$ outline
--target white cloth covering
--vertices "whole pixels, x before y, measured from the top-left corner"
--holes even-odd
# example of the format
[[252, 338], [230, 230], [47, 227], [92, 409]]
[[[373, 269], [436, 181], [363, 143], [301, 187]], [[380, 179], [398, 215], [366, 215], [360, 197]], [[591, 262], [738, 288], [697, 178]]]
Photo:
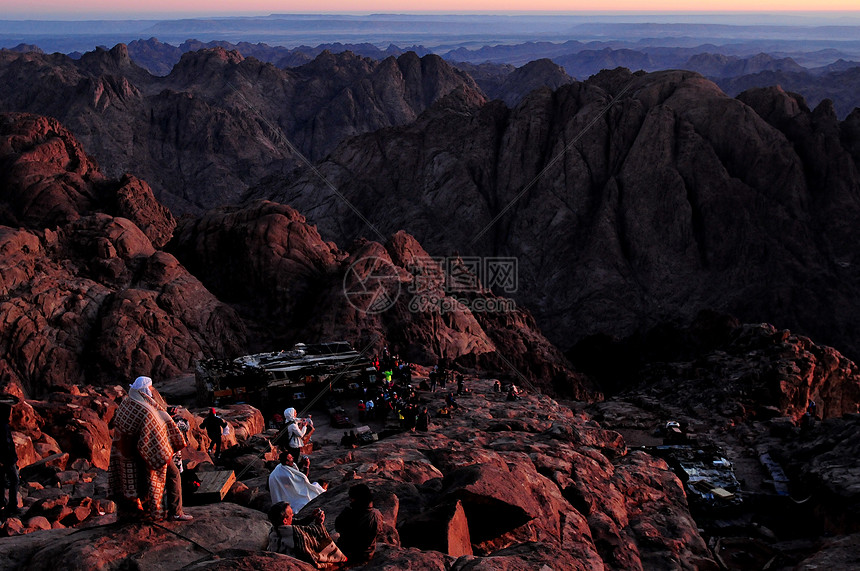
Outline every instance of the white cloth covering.
[[305, 475], [294, 468], [279, 463], [269, 476], [269, 487], [272, 503], [283, 501], [289, 502], [295, 514], [299, 512], [304, 506], [314, 498], [325, 491], [317, 482], [311, 483]]
[[153, 396], [150, 388], [153, 384], [151, 378], [144, 376], [137, 377], [134, 382], [129, 388], [137, 390], [150, 397]]

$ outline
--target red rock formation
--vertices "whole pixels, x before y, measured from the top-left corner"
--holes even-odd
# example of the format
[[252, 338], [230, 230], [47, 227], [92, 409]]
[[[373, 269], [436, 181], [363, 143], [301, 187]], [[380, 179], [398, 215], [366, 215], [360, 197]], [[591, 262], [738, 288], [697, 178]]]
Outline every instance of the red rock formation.
[[146, 183], [129, 176], [118, 182], [105, 179], [69, 133], [52, 119], [14, 114], [0, 116], [0, 162], [6, 166], [0, 186], [0, 222], [30, 229], [0, 226], [0, 250], [2, 257], [0, 316], [4, 325], [0, 337], [0, 386], [18, 395], [36, 396], [52, 387], [70, 387], [92, 383], [114, 382], [141, 374], [171, 376], [192, 368], [194, 360], [208, 354], [236, 353], [244, 341], [244, 332], [231, 310], [219, 302], [171, 256], [155, 249], [170, 239], [176, 221], [154, 198]]
[[[517, 310], [507, 313], [485, 313], [457, 307], [451, 293], [445, 290], [444, 272], [414, 238], [405, 233], [396, 233], [383, 245], [377, 242], [356, 242], [348, 253], [329, 243], [292, 208], [271, 202], [255, 202], [243, 208], [216, 209], [197, 220], [189, 220], [180, 226], [171, 250], [218, 296], [239, 306], [255, 331], [268, 331], [272, 337], [267, 348], [335, 339], [349, 339], [358, 350], [379, 351], [386, 344], [407, 359], [423, 363], [445, 360], [486, 370], [501, 371], [518, 383], [538, 383], [542, 388], [585, 398], [594, 398], [597, 394], [585, 378], [573, 372], [560, 352], [541, 335], [528, 312]], [[496, 297], [481, 288], [467, 295], [484, 300]], [[415, 304], [420, 295], [440, 301], [441, 306]], [[381, 272], [387, 275], [369, 278], [370, 272]], [[382, 283], [384, 295], [372, 288]], [[366, 283], [373, 287], [364, 295]]]
[[[686, 568], [714, 565], [687, 509], [682, 486], [664, 462], [640, 452], [627, 453], [623, 440], [544, 396], [530, 395], [518, 402], [506, 402], [504, 394], [492, 392], [492, 381], [474, 381], [472, 395], [460, 397], [461, 409], [426, 433], [401, 433], [351, 451], [328, 445], [312, 453], [314, 477], [329, 480], [331, 487], [305, 507], [302, 516], [320, 506], [327, 512], [326, 524], [331, 530], [337, 515], [348, 504], [347, 493], [357, 478], [371, 486], [384, 521], [379, 550], [366, 569], [452, 567], [455, 560], [469, 568], [535, 569], [546, 565], [568, 569], [663, 568], [671, 562]], [[73, 535], [64, 530], [40, 531], [26, 541], [13, 538], [0, 543], [0, 568], [32, 569], [60, 552], [73, 555], [78, 569], [91, 564], [99, 554], [116, 564], [133, 559], [154, 567], [174, 569], [200, 559], [202, 548], [238, 567], [258, 563], [269, 527], [262, 512], [223, 503], [186, 509], [196, 518], [181, 528], [181, 537], [139, 524], [91, 527]], [[78, 525], [81, 520], [94, 524], [114, 521], [115, 516], [97, 514], [114, 509], [98, 495], [106, 492], [101, 476], [96, 477], [87, 497], [80, 496], [87, 464], [64, 457], [49, 459], [23, 472], [28, 482], [52, 464], [56, 481], [66, 482], [61, 489], [25, 484], [25, 510], [20, 519], [10, 519], [1, 530], [11, 536], [57, 525]], [[249, 479], [233, 488], [231, 498], [253, 501], [264, 511], [268, 506], [265, 477], [248, 470]], [[223, 412], [230, 419], [251, 410], [236, 406]], [[141, 552], [142, 533], [152, 537]], [[37, 408], [48, 410], [50, 403], [38, 403]]]

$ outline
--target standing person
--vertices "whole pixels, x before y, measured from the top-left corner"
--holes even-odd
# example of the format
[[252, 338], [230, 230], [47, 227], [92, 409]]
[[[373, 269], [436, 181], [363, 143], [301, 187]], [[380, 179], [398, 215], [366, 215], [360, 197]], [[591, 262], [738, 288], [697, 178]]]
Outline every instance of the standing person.
[[218, 416], [215, 408], [211, 408], [209, 414], [203, 421], [199, 427], [205, 429], [210, 440], [208, 451], [211, 455], [213, 448], [215, 449], [215, 459], [220, 458], [222, 447], [222, 443], [223, 429], [227, 426], [227, 422], [222, 418]]
[[[18, 402], [18, 398], [11, 395], [3, 395], [0, 401], [0, 423], [2, 423], [2, 431], [0, 445], [0, 509], [5, 517], [19, 513], [18, 500], [18, 489], [20, 481], [17, 464], [18, 458], [11, 432], [10, 422], [12, 406]], [[8, 502], [6, 498], [7, 481], [8, 481]]]
[[178, 414], [177, 407], [169, 407], [167, 412], [173, 427], [168, 424], [168, 429], [172, 446], [175, 452], [167, 467], [166, 488], [167, 507], [168, 519], [179, 521], [192, 521], [194, 517], [183, 512], [182, 484], [181, 475], [183, 471], [182, 458], [182, 451], [187, 445], [187, 433], [189, 429], [188, 422]]
[[381, 512], [373, 507], [373, 499], [372, 492], [366, 484], [358, 484], [349, 489], [349, 506], [335, 519], [335, 528], [340, 534], [338, 546], [352, 564], [368, 562], [374, 555], [378, 535], [382, 529], [383, 519]]
[[416, 430], [423, 432], [427, 432], [429, 429], [430, 415], [427, 407], [425, 406], [418, 415], [416, 421]]
[[428, 377], [430, 390], [435, 393], [437, 387], [438, 381], [438, 366], [434, 366], [434, 369], [429, 373]]
[[304, 437], [308, 427], [296, 417], [297, 413], [296, 408], [287, 408], [284, 412], [284, 416], [286, 420], [287, 451], [291, 454], [296, 464], [301, 460], [302, 450], [304, 443]]
[[123, 508], [139, 512], [145, 508], [150, 518], [155, 521], [163, 520], [165, 515], [163, 502], [168, 468], [174, 453], [165, 419], [161, 413], [166, 414], [164, 401], [152, 387], [152, 380], [148, 377], [140, 376], [130, 387], [128, 393], [115, 412], [113, 420], [115, 435], [111, 455], [110, 471], [112, 488], [123, 501]]

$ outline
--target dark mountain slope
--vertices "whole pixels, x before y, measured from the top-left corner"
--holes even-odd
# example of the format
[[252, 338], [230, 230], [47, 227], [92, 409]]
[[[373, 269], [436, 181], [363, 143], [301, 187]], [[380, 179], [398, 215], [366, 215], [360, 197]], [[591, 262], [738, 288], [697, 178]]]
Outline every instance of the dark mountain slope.
[[473, 80], [435, 56], [420, 58], [412, 52], [378, 61], [344, 53], [335, 55], [325, 52], [308, 65], [288, 71], [218, 48], [185, 54], [167, 77], [153, 76], [129, 60], [127, 47], [121, 44], [111, 50], [90, 52], [77, 61], [65, 56], [0, 51], [0, 109], [50, 115], [62, 121], [94, 155], [109, 176], [132, 172], [150, 182], [157, 197], [177, 214], [233, 202], [251, 183], [268, 174], [288, 172], [301, 162], [286, 140], [311, 160], [321, 159], [346, 137], [392, 125], [406, 124], [439, 98], [455, 90], [464, 90], [476, 102], [484, 99]]
[[[777, 321], [855, 355], [859, 353], [856, 298], [860, 290], [857, 251], [860, 211], [856, 117], [840, 124], [826, 108], [811, 111], [795, 104], [790, 112], [796, 127], [790, 137], [764, 120], [764, 102], [754, 108], [726, 96], [712, 83], [692, 72], [661, 72], [636, 76], [620, 69], [552, 91], [538, 90], [513, 110], [499, 103], [477, 107], [453, 97], [443, 101], [409, 126], [376, 132], [344, 143], [319, 169], [382, 232], [405, 228], [432, 252], [515, 256], [519, 262], [518, 300], [534, 313], [538, 323], [553, 341], [566, 348], [589, 332], [627, 333], [661, 320], [690, 319], [702, 308], [729, 310], [746, 321]], [[254, 193], [297, 206], [325, 233], [344, 241], [371, 231], [314, 178], [307, 176], [291, 184], [272, 183]], [[629, 84], [629, 89], [606, 114], [598, 118], [615, 94]], [[776, 107], [788, 105], [776, 96], [764, 99]]]

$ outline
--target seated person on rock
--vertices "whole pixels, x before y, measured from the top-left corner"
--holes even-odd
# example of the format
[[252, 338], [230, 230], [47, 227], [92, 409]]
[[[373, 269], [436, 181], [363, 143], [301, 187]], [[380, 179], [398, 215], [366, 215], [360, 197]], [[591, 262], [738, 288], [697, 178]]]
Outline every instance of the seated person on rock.
[[300, 471], [293, 462], [292, 454], [285, 452], [279, 456], [279, 463], [269, 476], [268, 482], [270, 494], [273, 502], [288, 502], [296, 511], [300, 511], [305, 505], [321, 493], [325, 492], [325, 488], [317, 482], [310, 482], [307, 476]]
[[349, 491], [349, 506], [335, 519], [335, 529], [341, 534], [337, 544], [351, 563], [361, 563], [369, 561], [375, 553], [376, 543], [383, 524], [383, 518], [381, 512], [373, 507], [373, 499], [372, 492], [366, 484], [358, 484], [351, 487]]
[[268, 513], [268, 518], [273, 527], [269, 534], [269, 542], [266, 550], [279, 553], [312, 563], [318, 568], [329, 568], [334, 564], [345, 562], [347, 558], [338, 548], [330, 537], [323, 524], [325, 520], [325, 513], [320, 509], [316, 509], [309, 518], [300, 522], [293, 520], [294, 514], [292, 506], [284, 501], [273, 504]]

